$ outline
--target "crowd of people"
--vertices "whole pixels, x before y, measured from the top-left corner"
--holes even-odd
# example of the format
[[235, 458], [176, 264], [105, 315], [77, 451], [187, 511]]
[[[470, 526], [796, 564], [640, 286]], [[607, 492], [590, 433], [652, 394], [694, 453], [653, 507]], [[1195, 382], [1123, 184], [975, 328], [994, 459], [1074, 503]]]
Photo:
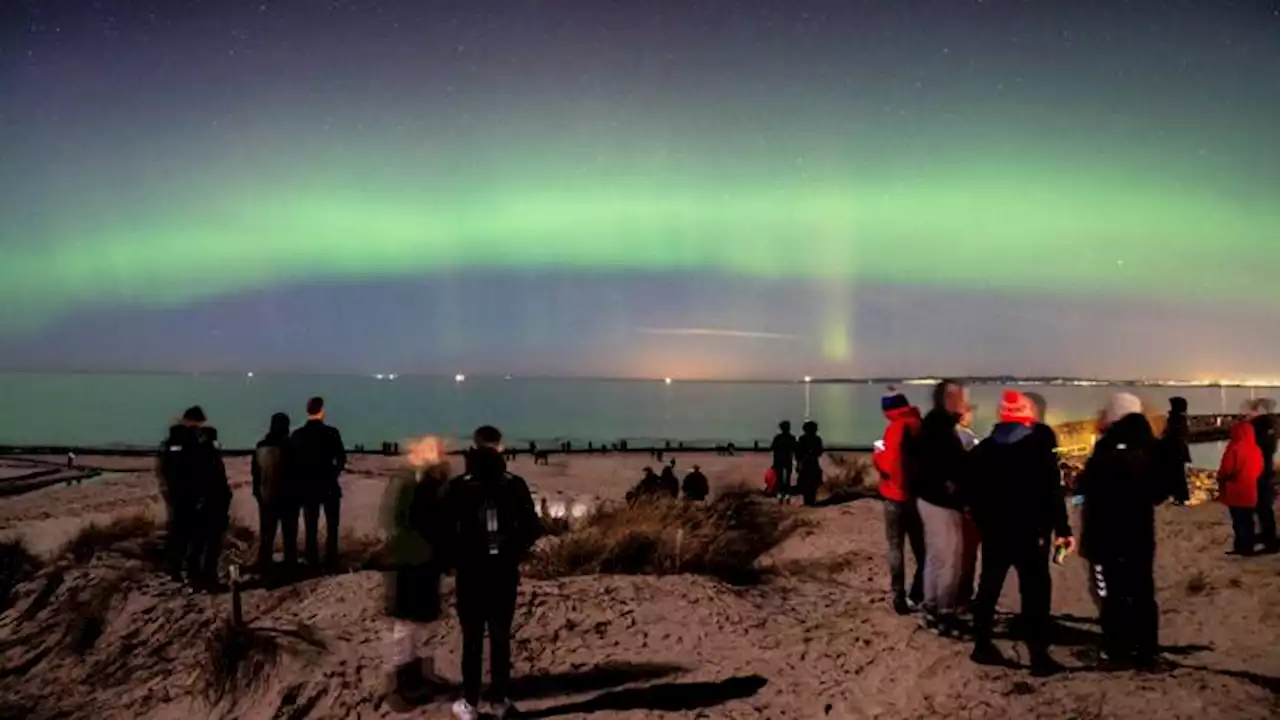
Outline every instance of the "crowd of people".
[[[1158, 612], [1153, 578], [1156, 546], [1155, 507], [1169, 500], [1182, 505], [1188, 501], [1187, 468], [1189, 463], [1187, 402], [1173, 397], [1164, 433], [1157, 437], [1138, 397], [1127, 393], [1116, 393], [1098, 415], [1098, 441], [1080, 473], [1066, 484], [1054, 431], [1044, 423], [1044, 398], [1012, 391], [1002, 393], [996, 426], [980, 441], [969, 427], [973, 410], [964, 384], [945, 380], [934, 388], [931, 410], [925, 416], [894, 388], [881, 401], [888, 426], [873, 455], [883, 502], [893, 607], [901, 616], [922, 610], [926, 627], [945, 637], [972, 637], [972, 660], [982, 664], [1006, 663], [992, 640], [993, 614], [1009, 569], [1017, 571], [1021, 604], [1020, 623], [1033, 673], [1046, 676], [1062, 669], [1049, 652], [1051, 629], [1051, 563], [1063, 564], [1077, 549], [1066, 500], [1081, 507], [1080, 554], [1088, 564], [1090, 586], [1098, 605], [1106, 660], [1120, 667], [1151, 668], [1158, 660]], [[1275, 532], [1274, 507], [1276, 428], [1271, 400], [1256, 400], [1243, 407], [1244, 419], [1233, 428], [1218, 477], [1220, 500], [1228, 506], [1235, 533], [1234, 555], [1280, 551]], [[909, 545], [917, 567], [908, 589], [904, 548]], [[973, 584], [979, 548], [983, 559], [975, 593]]]

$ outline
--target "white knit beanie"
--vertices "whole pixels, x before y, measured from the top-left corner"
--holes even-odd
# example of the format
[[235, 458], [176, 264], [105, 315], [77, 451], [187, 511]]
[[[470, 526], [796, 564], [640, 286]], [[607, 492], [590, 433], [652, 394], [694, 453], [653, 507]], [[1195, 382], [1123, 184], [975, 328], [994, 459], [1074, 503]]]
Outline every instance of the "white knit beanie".
[[1113, 424], [1131, 414], [1141, 414], [1143, 410], [1142, 401], [1136, 396], [1129, 393], [1116, 393], [1110, 399], [1104, 409], [1104, 418], [1108, 424]]

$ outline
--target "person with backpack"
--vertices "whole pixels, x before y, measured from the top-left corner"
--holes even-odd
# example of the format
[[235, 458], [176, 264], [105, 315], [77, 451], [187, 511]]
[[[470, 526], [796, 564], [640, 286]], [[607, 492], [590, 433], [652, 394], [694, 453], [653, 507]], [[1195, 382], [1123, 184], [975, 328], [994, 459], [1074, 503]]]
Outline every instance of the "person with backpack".
[[387, 534], [386, 557], [389, 567], [383, 574], [385, 613], [391, 620], [386, 646], [389, 703], [402, 711], [422, 704], [447, 684], [435, 673], [433, 655], [424, 649], [426, 626], [440, 619], [442, 559], [437, 547], [442, 525], [441, 498], [451, 474], [443, 443], [433, 436], [406, 444], [405, 465], [390, 480], [385, 489], [381, 507], [381, 519]]
[[998, 423], [989, 436], [972, 450], [973, 477], [968, 495], [983, 541], [983, 563], [977, 598], [973, 608], [975, 644], [971, 658], [979, 664], [1000, 665], [1006, 661], [991, 641], [994, 610], [1010, 567], [1017, 570], [1021, 603], [1021, 616], [1033, 674], [1044, 677], [1062, 669], [1049, 653], [1051, 586], [1049, 566], [1051, 548], [1060, 544], [1066, 553], [1074, 548], [1056, 455], [1057, 439], [1052, 429], [1040, 422], [1032, 400], [1020, 393], [1008, 390], [1001, 398]]
[[288, 450], [292, 485], [297, 488], [305, 527], [305, 554], [308, 565], [313, 569], [320, 567], [318, 540], [319, 517], [323, 509], [326, 522], [325, 566], [334, 570], [338, 562], [340, 510], [342, 495], [339, 480], [346, 463], [346, 454], [342, 438], [338, 430], [325, 422], [325, 403], [322, 397], [313, 397], [306, 403], [307, 422], [291, 434]]
[[[876, 444], [872, 459], [880, 477], [878, 488], [884, 503], [884, 522], [887, 542], [893, 607], [898, 615], [907, 615], [920, 605], [923, 598], [923, 581], [925, 554], [923, 530], [914, 500], [909, 492], [906, 478], [905, 447], [919, 430], [921, 422], [920, 413], [905, 396], [893, 387], [881, 400], [881, 408], [888, 422], [883, 439]], [[905, 565], [904, 538], [909, 541], [912, 554], [915, 560], [915, 569], [909, 595], [905, 585]]]
[[507, 471], [502, 454], [502, 435], [496, 427], [484, 426], [473, 432], [473, 448], [466, 454], [466, 471], [447, 485], [442, 502], [442, 539], [438, 547], [448, 550], [450, 563], [456, 570], [456, 602], [463, 635], [462, 662], [463, 696], [452, 708], [458, 720], [477, 720], [480, 696], [485, 632], [489, 634], [491, 698], [499, 718], [507, 717], [513, 710], [509, 696], [511, 630], [517, 599], [520, 563], [544, 531], [525, 480]]
[[290, 419], [286, 413], [275, 413], [271, 419], [268, 432], [258, 443], [251, 461], [252, 493], [258, 504], [260, 541], [257, 563], [260, 572], [270, 572], [273, 567], [274, 548], [277, 530], [281, 531], [284, 553], [284, 567], [291, 568], [297, 564], [297, 539], [299, 508], [289, 483], [286, 464], [286, 450], [290, 435]]
[[785, 419], [778, 424], [779, 432], [773, 439], [770, 448], [772, 455], [772, 467], [775, 477], [774, 492], [781, 502], [789, 504], [793, 482], [793, 474], [796, 462], [797, 440], [791, 432], [791, 423]]
[[168, 436], [161, 446], [158, 461], [158, 474], [170, 507], [166, 552], [169, 576], [182, 583], [184, 565], [187, 583], [195, 590], [215, 590], [218, 585], [218, 568], [224, 535], [228, 526], [231, 493], [215, 427], [207, 426], [207, 418], [201, 406], [193, 406], [185, 411], [180, 422], [170, 427]]

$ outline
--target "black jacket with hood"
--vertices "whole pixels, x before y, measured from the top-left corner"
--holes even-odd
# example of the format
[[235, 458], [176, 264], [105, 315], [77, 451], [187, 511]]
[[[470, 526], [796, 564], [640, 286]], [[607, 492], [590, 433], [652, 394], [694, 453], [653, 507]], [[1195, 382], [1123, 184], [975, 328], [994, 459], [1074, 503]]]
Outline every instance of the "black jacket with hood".
[[217, 431], [214, 427], [178, 424], [170, 427], [168, 436], [160, 448], [157, 473], [161, 481], [166, 499], [172, 504], [189, 505], [213, 503], [220, 504], [230, 503], [231, 492], [217, 437]]
[[1256, 440], [1262, 452], [1264, 466], [1262, 478], [1268, 482], [1273, 482], [1276, 477], [1275, 457], [1277, 450], [1277, 425], [1275, 417], [1271, 415], [1261, 415], [1250, 421], [1255, 431]]
[[937, 506], [957, 510], [964, 509], [963, 490], [969, 479], [970, 456], [957, 432], [958, 418], [944, 409], [935, 408], [924, 418], [919, 431], [904, 444], [907, 460], [907, 477], [909, 490], [916, 498]]
[[1056, 453], [1057, 439], [1052, 429], [1042, 424], [1030, 426], [1017, 423], [1003, 423], [996, 426], [989, 437], [978, 444], [972, 452], [972, 478], [966, 493], [985, 542], [1031, 542], [1048, 537], [1050, 533], [1060, 538], [1072, 536], [1069, 523]]
[[1098, 441], [1077, 481], [1076, 494], [1083, 496], [1082, 527], [1080, 546], [1081, 555], [1095, 564], [1104, 564], [1119, 558], [1139, 559], [1153, 557], [1155, 550], [1155, 507], [1168, 498], [1168, 491], [1159, 444], [1146, 417], [1140, 414], [1131, 414], [1112, 424]]
[[437, 548], [441, 551], [444, 560], [462, 573], [482, 572], [486, 569], [502, 570], [516, 568], [544, 531], [526, 482], [520, 477], [508, 472], [502, 455], [492, 449], [476, 449], [466, 455], [466, 472], [449, 482], [441, 499], [440, 516], [442, 520]]

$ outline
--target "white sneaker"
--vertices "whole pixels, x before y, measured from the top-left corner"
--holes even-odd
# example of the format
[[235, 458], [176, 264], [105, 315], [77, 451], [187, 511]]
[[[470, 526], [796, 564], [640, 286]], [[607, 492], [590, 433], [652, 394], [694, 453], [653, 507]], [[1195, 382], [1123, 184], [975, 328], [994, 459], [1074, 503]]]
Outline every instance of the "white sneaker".
[[453, 716], [459, 720], [478, 720], [479, 715], [475, 707], [464, 699], [459, 699], [452, 707]]

